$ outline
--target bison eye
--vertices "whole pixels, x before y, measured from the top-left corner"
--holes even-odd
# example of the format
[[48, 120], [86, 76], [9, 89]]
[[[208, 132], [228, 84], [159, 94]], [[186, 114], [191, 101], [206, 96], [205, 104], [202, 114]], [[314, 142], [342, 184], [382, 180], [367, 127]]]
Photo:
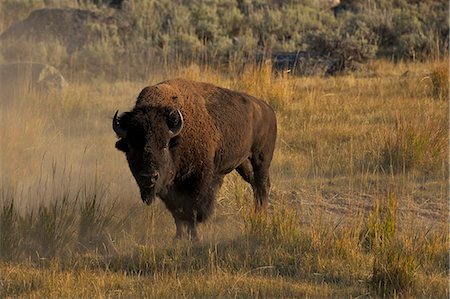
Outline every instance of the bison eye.
[[115, 146], [117, 149], [126, 153], [128, 150], [128, 145], [126, 141], [122, 138], [116, 142]]
[[181, 136], [178, 135], [170, 139], [169, 144], [169, 149], [171, 149], [177, 146], [181, 143]]

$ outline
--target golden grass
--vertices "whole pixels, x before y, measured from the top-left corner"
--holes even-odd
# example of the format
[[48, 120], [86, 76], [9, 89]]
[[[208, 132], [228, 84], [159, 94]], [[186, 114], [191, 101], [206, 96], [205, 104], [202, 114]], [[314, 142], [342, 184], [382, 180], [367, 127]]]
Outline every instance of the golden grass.
[[[448, 179], [448, 101], [437, 100], [429, 74], [436, 68], [434, 63], [394, 64], [378, 60], [370, 66], [375, 76], [350, 75], [330, 78], [273, 75], [269, 66], [248, 67], [240, 75], [193, 65], [177, 68], [150, 75], [148, 82], [114, 82], [74, 83], [62, 93], [45, 94], [18, 88], [7, 101], [2, 101], [1, 166], [0, 297], [226, 297], [337, 297], [376, 296], [448, 297], [447, 183]], [[198, 244], [172, 241], [176, 229], [169, 214], [159, 202], [148, 208], [141, 205], [137, 188], [122, 154], [114, 149], [115, 137], [109, 125], [115, 110], [128, 111], [142, 87], [173, 77], [211, 82], [226, 87], [247, 92], [266, 100], [275, 108], [279, 124], [279, 135], [273, 163], [271, 204], [267, 215], [253, 215], [251, 189], [234, 173], [227, 177], [218, 197], [215, 212], [211, 220], [199, 228], [204, 239]]]
[[433, 93], [434, 97], [441, 100], [449, 100], [449, 83], [450, 85], [449, 76], [449, 60], [445, 60], [437, 64], [431, 72], [430, 76], [432, 81]]

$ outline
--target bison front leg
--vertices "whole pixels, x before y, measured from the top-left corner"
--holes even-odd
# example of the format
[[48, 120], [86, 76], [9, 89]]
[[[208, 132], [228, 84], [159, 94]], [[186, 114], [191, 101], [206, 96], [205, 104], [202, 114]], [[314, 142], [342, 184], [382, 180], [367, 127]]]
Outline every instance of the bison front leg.
[[179, 197], [174, 197], [178, 201], [179, 207], [173, 210], [172, 214], [175, 220], [176, 226], [177, 227], [176, 238], [182, 238], [187, 233], [188, 238], [194, 241], [198, 241], [199, 237], [197, 231], [197, 225], [207, 219], [211, 214], [213, 210], [216, 194], [223, 181], [223, 175], [213, 175], [209, 176], [205, 175], [204, 180], [200, 181], [198, 185], [194, 186], [190, 186], [191, 190], [196, 190], [195, 194], [191, 195], [192, 197], [187, 196], [183, 198]]
[[196, 227], [196, 223], [179, 220], [179, 219], [175, 218], [176, 230], [176, 234], [175, 239], [180, 239], [184, 237], [185, 236], [187, 236], [190, 240], [197, 241], [199, 240]]
[[199, 238], [197, 232], [197, 228], [196, 223], [188, 223], [187, 226], [187, 234], [189, 239], [193, 241], [199, 241]]
[[184, 222], [176, 218], [175, 217], [176, 231], [175, 239], [181, 239], [185, 233], [185, 231], [186, 227]]

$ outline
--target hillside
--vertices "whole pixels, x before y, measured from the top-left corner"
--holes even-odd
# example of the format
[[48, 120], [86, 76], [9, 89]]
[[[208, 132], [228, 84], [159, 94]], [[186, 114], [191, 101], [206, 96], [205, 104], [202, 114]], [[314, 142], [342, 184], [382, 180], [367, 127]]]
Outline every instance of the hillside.
[[[256, 63], [258, 55], [267, 58], [279, 52], [295, 53], [303, 51], [319, 54], [321, 59], [332, 58], [335, 70], [319, 74], [336, 74], [354, 70], [356, 66], [376, 57], [398, 60], [422, 60], [432, 56], [437, 57], [448, 54], [449, 32], [447, 17], [448, 1], [388, 1], [384, 0], [364, 1], [343, 1], [337, 6], [332, 7], [327, 1], [243, 1], [221, 0], [195, 1], [134, 1], [120, 9], [109, 8], [89, 1], [50, 1], [48, 5], [37, 0], [28, 2], [14, 1], [1, 2], [0, 17], [1, 42], [0, 53], [4, 62], [33, 61], [52, 65], [62, 71], [65, 76], [83, 71], [86, 78], [102, 76], [112, 80], [134, 77], [141, 80], [153, 66], [168, 68], [171, 64], [187, 64], [194, 63], [241, 70], [243, 65]], [[314, 72], [301, 70], [300, 74], [309, 74]]]

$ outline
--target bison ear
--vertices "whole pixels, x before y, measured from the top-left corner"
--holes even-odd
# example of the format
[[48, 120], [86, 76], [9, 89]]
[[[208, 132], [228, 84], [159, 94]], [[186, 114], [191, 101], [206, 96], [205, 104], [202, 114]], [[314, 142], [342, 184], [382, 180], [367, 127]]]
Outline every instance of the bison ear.
[[126, 140], [122, 138], [116, 142], [115, 147], [119, 150], [125, 152], [129, 151], [128, 150], [128, 145], [126, 141], [124, 141]]
[[182, 131], [184, 123], [183, 117], [179, 109], [175, 109], [177, 110], [169, 110], [166, 117], [167, 123], [169, 130], [169, 132], [172, 138], [178, 135]]

